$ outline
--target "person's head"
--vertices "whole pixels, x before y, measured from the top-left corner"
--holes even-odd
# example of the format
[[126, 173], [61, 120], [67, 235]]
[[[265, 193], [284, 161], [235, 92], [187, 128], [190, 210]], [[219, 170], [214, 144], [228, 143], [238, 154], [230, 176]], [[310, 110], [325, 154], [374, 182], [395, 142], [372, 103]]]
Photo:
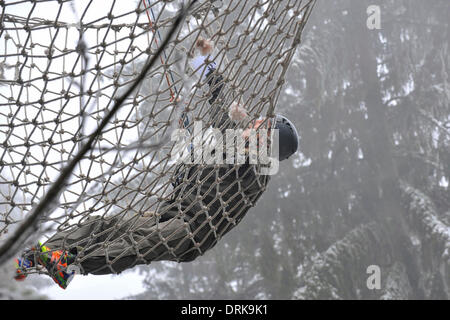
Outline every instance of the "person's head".
[[[255, 121], [251, 123], [247, 129], [243, 133], [243, 137], [248, 140], [250, 135], [251, 130], [259, 130], [264, 127], [267, 123], [269, 128], [273, 128], [277, 129], [278, 133], [278, 140], [276, 142], [278, 149], [278, 160], [281, 161], [285, 160], [292, 156], [298, 150], [299, 146], [299, 137], [296, 129], [293, 123], [283, 115], [277, 115], [268, 122], [266, 117]], [[257, 136], [259, 141], [259, 133]]]
[[299, 140], [298, 133], [293, 123], [288, 119], [284, 116], [280, 115], [276, 115], [275, 119], [275, 129], [278, 129], [279, 139], [279, 162], [287, 159], [294, 154], [298, 150], [299, 144]]

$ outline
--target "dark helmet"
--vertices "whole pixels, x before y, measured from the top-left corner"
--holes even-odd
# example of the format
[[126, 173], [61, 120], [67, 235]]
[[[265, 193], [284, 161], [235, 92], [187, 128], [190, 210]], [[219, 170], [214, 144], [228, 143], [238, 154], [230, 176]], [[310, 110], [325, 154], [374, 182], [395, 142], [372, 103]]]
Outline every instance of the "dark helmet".
[[277, 115], [275, 119], [275, 129], [278, 129], [279, 137], [279, 162], [287, 159], [297, 151], [299, 146], [299, 140], [298, 133], [293, 123], [285, 117], [281, 115]]

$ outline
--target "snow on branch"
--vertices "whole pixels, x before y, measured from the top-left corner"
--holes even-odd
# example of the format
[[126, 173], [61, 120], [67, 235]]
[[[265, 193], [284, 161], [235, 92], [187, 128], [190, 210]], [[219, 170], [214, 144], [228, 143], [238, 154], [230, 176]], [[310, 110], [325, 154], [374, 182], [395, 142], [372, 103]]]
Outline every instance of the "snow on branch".
[[424, 237], [428, 237], [432, 239], [442, 248], [443, 258], [447, 259], [447, 263], [450, 263], [450, 227], [440, 220], [438, 213], [431, 199], [427, 195], [404, 182], [401, 182], [400, 184], [404, 199], [407, 204], [407, 206], [409, 217], [416, 225], [420, 232], [422, 232]]
[[386, 236], [384, 236], [383, 229], [377, 224], [373, 222], [369, 224], [360, 226], [348, 233], [343, 239], [338, 241], [330, 247], [315, 260], [309, 270], [304, 273], [301, 278], [303, 286], [294, 293], [294, 298], [299, 299], [354, 299], [358, 298], [358, 288], [363, 289], [366, 284], [367, 273], [366, 272], [367, 267], [374, 264], [381, 265], [385, 264], [390, 251]]

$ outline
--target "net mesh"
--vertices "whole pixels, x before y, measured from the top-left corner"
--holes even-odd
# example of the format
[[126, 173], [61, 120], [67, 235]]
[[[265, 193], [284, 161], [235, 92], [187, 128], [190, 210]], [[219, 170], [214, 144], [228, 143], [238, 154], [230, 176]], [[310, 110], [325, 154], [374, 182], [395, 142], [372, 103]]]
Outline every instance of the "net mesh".
[[[254, 204], [256, 198], [246, 194], [237, 174], [236, 186], [227, 185], [242, 197], [234, 202], [216, 194], [213, 201], [206, 202], [198, 188], [194, 198], [185, 195], [176, 201], [177, 221], [190, 221], [183, 216], [193, 207], [199, 206], [192, 220], [205, 213], [208, 217], [196, 226], [185, 222], [165, 235], [164, 228], [173, 221], [161, 221], [164, 211], [173, 210], [162, 205], [186, 185], [200, 185], [203, 181], [188, 174], [180, 178], [179, 167], [172, 157], [175, 143], [169, 137], [180, 126], [192, 132], [195, 121], [202, 121], [205, 127], [210, 126], [237, 101], [245, 105], [251, 121], [263, 116], [273, 116], [286, 72], [314, 3], [310, 0], [204, 1], [191, 2], [188, 13], [155, 65], [124, 103], [95, 142], [92, 148], [77, 165], [54, 203], [39, 219], [40, 234], [48, 236], [62, 231], [61, 249], [67, 247], [73, 228], [95, 219], [96, 223], [77, 245], [83, 248], [78, 262], [86, 261], [91, 256], [107, 256], [106, 266], [113, 272], [121, 271], [113, 265], [122, 258], [132, 255], [135, 263], [164, 259], [180, 261], [193, 250], [202, 254], [241, 218], [239, 214], [226, 216], [234, 210], [228, 206], [245, 207], [242, 203]], [[3, 241], [21, 223], [44, 196], [61, 171], [80, 149], [120, 96], [134, 81], [150, 57], [155, 54], [174, 22], [182, 1], [54, 0], [23, 0], [19, 1], [0, 1], [0, 237]], [[211, 96], [220, 84], [208, 85], [202, 66], [196, 69], [192, 62], [201, 55], [207, 55], [204, 65], [214, 62], [224, 84], [216, 112], [211, 112]], [[214, 169], [201, 176], [213, 190], [227, 176], [235, 175], [231, 169], [219, 176]], [[151, 231], [138, 240], [129, 235], [151, 221]], [[194, 245], [172, 242], [179, 236], [179, 229], [186, 231], [182, 235]], [[157, 233], [157, 240], [149, 245], [150, 233]], [[120, 229], [124, 231], [118, 236], [108, 236]], [[257, 179], [262, 191], [265, 184]], [[205, 225], [210, 227], [207, 232], [202, 232]], [[189, 202], [181, 209], [182, 202]]]

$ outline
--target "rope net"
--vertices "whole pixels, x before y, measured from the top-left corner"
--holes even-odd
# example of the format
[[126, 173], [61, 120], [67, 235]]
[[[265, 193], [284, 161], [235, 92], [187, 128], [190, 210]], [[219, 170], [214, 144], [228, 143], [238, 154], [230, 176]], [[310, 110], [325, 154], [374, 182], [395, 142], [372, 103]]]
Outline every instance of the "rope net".
[[[78, 163], [50, 208], [38, 218], [39, 235], [51, 250], [76, 250], [76, 263], [83, 273], [117, 273], [134, 265], [158, 260], [191, 261], [212, 247], [221, 237], [238, 223], [264, 190], [269, 177], [258, 174], [257, 165], [233, 165], [181, 164], [173, 158], [175, 142], [170, 139], [175, 129], [184, 128], [193, 136], [195, 123], [201, 121], [204, 128], [244, 128], [262, 117], [273, 117], [286, 72], [314, 3], [314, 0], [236, 0], [224, 1], [192, 1], [184, 20], [144, 79], [125, 101], [85, 156]], [[67, 163], [71, 161], [121, 95], [133, 83], [148, 60], [156, 53], [175, 21], [182, 2], [154, 0], [132, 1], [100, 0], [20, 0], [0, 2], [0, 241], [4, 241], [23, 222], [45, 195]], [[231, 121], [229, 111], [236, 103], [246, 107], [246, 121]]]

